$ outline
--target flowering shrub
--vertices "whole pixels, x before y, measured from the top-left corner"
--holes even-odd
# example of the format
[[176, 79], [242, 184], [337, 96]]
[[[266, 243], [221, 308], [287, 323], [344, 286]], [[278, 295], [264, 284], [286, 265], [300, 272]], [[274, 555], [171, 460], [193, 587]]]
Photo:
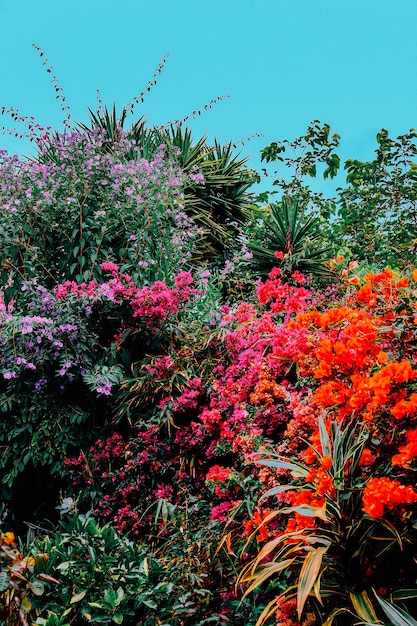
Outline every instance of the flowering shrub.
[[163, 146], [149, 162], [143, 158], [128, 162], [124, 156], [127, 150], [135, 147], [123, 133], [110, 154], [102, 150], [102, 131], [87, 134], [75, 131], [46, 137], [43, 143], [44, 158], [39, 162], [21, 160], [16, 156], [10, 157], [3, 151], [0, 155], [0, 189], [2, 260], [1, 270], [2, 284], [9, 284], [9, 294], [13, 293], [11, 282], [37, 278], [41, 284], [51, 286], [65, 279], [89, 280], [102, 278], [101, 262], [111, 259], [123, 266], [123, 270], [133, 272], [134, 278], [143, 284], [170, 277], [172, 271], [180, 271], [190, 260], [200, 231], [186, 215], [181, 205], [182, 191], [185, 179], [180, 169], [164, 155]]
[[[149, 286], [139, 287], [128, 274], [120, 274], [115, 264], [106, 262], [102, 269], [111, 273], [108, 280], [79, 283], [67, 281], [51, 292], [41, 285], [25, 284], [15, 300], [7, 306], [3, 303], [1, 313], [2, 338], [0, 347], [3, 366], [0, 380], [2, 420], [0, 424], [0, 440], [3, 446], [1, 465], [3, 476], [2, 506], [13, 500], [12, 510], [20, 510], [21, 490], [30, 485], [33, 498], [18, 516], [32, 519], [43, 512], [41, 501], [35, 505], [35, 501], [47, 487], [43, 483], [36, 489], [32, 481], [46, 469], [48, 488], [54, 487], [56, 496], [50, 495], [52, 508], [44, 511], [50, 516], [58, 490], [68, 484], [65, 460], [67, 455], [87, 451], [99, 435], [110, 438], [114, 435], [112, 423], [119, 420], [124, 434], [131, 433], [132, 422], [144, 421], [143, 432], [148, 430], [147, 418], [139, 417], [144, 411], [147, 416], [156, 410], [169, 423], [175, 414], [195, 412], [198, 404], [204, 396], [204, 387], [201, 381], [191, 373], [188, 378], [181, 371], [169, 397], [160, 382], [173, 366], [178, 369], [182, 359], [190, 361], [190, 344], [177, 358], [170, 325], [189, 319], [191, 302], [199, 298], [204, 305], [200, 320], [193, 316], [201, 337], [194, 336], [193, 341], [206, 343], [205, 320], [212, 317], [212, 301], [216, 296], [216, 291], [210, 295], [192, 286], [193, 277], [185, 270], [177, 275], [171, 288], [159, 281]], [[189, 439], [187, 449], [194, 449], [199, 439], [189, 426], [184, 426], [184, 437]], [[143, 373], [143, 379], [130, 379], [132, 368]], [[200, 354], [210, 354], [211, 348], [199, 345]], [[159, 393], [161, 405], [159, 409], [153, 402]], [[174, 446], [183, 446], [179, 433]], [[139, 386], [146, 387], [149, 395], [140, 393]], [[128, 397], [129, 405], [121, 399]]]
[[[308, 611], [314, 611], [308, 623], [333, 623], [339, 614], [353, 612], [358, 620], [377, 621], [378, 606], [368, 598], [372, 588], [395, 599], [402, 598], [402, 589], [413, 587], [415, 580], [413, 561], [416, 542], [414, 524], [417, 498], [412, 467], [415, 451], [413, 445], [416, 414], [414, 384], [417, 374], [413, 339], [415, 331], [414, 303], [415, 282], [387, 270], [378, 274], [369, 273], [363, 281], [347, 279], [349, 284], [359, 286], [348, 290], [344, 302], [325, 310], [301, 311], [279, 327], [271, 326], [268, 346], [263, 348], [262, 361], [269, 364], [277, 358], [280, 368], [297, 365], [293, 391], [298, 403], [288, 402], [294, 409], [275, 457], [262, 453], [260, 463], [265, 466], [260, 475], [265, 485], [268, 497], [278, 499], [282, 506], [270, 513], [270, 520], [282, 515], [286, 520], [243, 573], [243, 580], [251, 581], [250, 591], [262, 581], [288, 568], [292, 569], [294, 586], [289, 586], [281, 596], [272, 600], [260, 618], [259, 624], [276, 610], [279, 624], [292, 605], [292, 623], [305, 623]], [[265, 564], [265, 556], [273, 561]]]
[[[389, 270], [355, 281], [348, 273], [344, 297], [341, 288], [314, 289], [299, 271], [285, 283], [276, 268], [257, 288], [257, 301], [218, 307], [219, 293], [206, 275], [201, 282], [184, 269], [169, 281], [141, 285], [111, 260], [101, 263], [102, 280], [63, 281], [51, 291], [35, 283], [25, 285], [15, 300], [1, 305], [3, 365], [3, 411], [17, 420], [14, 430], [4, 421], [1, 441], [15, 441], [1, 460], [6, 484], [15, 485], [26, 468], [45, 465], [62, 480], [59, 486], [85, 510], [92, 508], [97, 520], [148, 544], [172, 573], [178, 593], [184, 596], [183, 608], [170, 613], [177, 620], [203, 619], [209, 607], [219, 623], [261, 623], [269, 614], [298, 623], [336, 622], [343, 609], [364, 620], [376, 619], [382, 609], [370, 599], [371, 589], [397, 602], [412, 586], [416, 539], [413, 523], [417, 494], [413, 485], [417, 404], [414, 340], [414, 279], [399, 277]], [[255, 608], [246, 597], [241, 608], [233, 590], [239, 552], [246, 563], [242, 578], [250, 591], [269, 581]], [[208, 551], [223, 573], [221, 588], [210, 583], [203, 551]], [[201, 538], [185, 569], [178, 559], [197, 536]], [[183, 582], [192, 570], [195, 582], [192, 588]], [[55, 433], [50, 429], [51, 418], [60, 424]], [[250, 463], [257, 452], [261, 470]], [[257, 504], [259, 488], [265, 497]], [[187, 518], [191, 507], [197, 518]]]
[[[253, 288], [246, 261], [251, 257], [243, 237], [217, 276], [204, 266], [189, 272], [201, 231], [184, 212], [182, 193], [186, 184], [202, 186], [201, 173], [194, 167], [187, 178], [161, 147], [150, 160], [125, 158], [137, 149], [132, 138], [121, 132], [111, 149], [103, 150], [103, 136], [95, 130], [47, 137], [37, 164], [1, 155], [0, 186], [3, 289], [0, 298], [0, 454], [2, 520], [19, 533], [24, 522], [73, 514], [61, 536], [36, 538], [27, 559], [9, 532], [2, 535], [2, 557], [10, 560], [0, 578], [4, 619], [36, 619], [40, 626], [62, 625], [57, 619], [154, 624], [156, 620], [176, 626], [212, 623], [258, 626], [265, 621], [294, 625], [377, 623], [398, 602], [415, 609], [416, 514], [417, 491], [413, 483], [417, 456], [416, 271], [404, 277], [388, 269], [373, 273], [339, 255], [330, 265], [341, 272], [341, 283], [319, 288], [279, 250], [271, 256], [284, 263]], [[239, 569], [245, 593], [242, 601], [236, 583]], [[238, 286], [245, 299], [232, 296]]]

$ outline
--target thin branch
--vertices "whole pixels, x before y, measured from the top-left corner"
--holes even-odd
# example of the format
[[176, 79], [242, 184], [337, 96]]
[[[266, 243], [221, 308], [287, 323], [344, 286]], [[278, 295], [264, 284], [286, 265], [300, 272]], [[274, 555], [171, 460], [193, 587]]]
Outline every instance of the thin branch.
[[56, 93], [56, 99], [59, 101], [62, 112], [66, 115], [66, 124], [64, 124], [69, 126], [71, 120], [70, 109], [66, 102], [66, 98], [62, 88], [59, 84], [57, 77], [53, 72], [53, 68], [50, 64], [43, 50], [37, 44], [33, 43], [32, 47], [36, 50], [43, 61], [42, 65], [45, 67], [46, 71], [51, 77], [51, 82], [53, 86]]
[[126, 113], [131, 113], [133, 114], [135, 106], [140, 102], [143, 103], [145, 95], [150, 92], [153, 87], [157, 84], [157, 79], [161, 73], [167, 61], [169, 54], [165, 54], [162, 58], [152, 78], [148, 83], [146, 89], [139, 94], [139, 95], [134, 97], [131, 103], [127, 104], [125, 108]]

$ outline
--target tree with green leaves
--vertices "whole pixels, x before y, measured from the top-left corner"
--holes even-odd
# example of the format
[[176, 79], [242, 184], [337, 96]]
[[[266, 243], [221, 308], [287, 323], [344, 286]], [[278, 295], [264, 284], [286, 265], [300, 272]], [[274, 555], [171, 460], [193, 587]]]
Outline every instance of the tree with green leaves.
[[379, 265], [404, 266], [414, 263], [415, 255], [417, 251], [417, 165], [415, 161], [417, 153], [417, 132], [413, 129], [395, 139], [390, 138], [387, 130], [383, 129], [376, 136], [377, 143], [376, 156], [372, 161], [362, 161], [354, 159], [348, 159], [345, 164], [347, 175], [347, 185], [339, 190], [339, 197], [334, 218], [334, 236], [358, 258], [366, 262]]

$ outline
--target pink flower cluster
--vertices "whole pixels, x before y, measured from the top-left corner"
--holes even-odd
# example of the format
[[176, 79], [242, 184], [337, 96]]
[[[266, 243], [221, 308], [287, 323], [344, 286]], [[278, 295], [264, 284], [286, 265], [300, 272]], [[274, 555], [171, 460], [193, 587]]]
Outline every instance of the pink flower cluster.
[[138, 317], [146, 319], [146, 324], [152, 326], [166, 319], [169, 315], [177, 313], [181, 304], [187, 300], [192, 292], [190, 285], [193, 281], [192, 275], [188, 272], [183, 271], [175, 277], [177, 289], [170, 289], [163, 281], [157, 281], [150, 286], [138, 287], [133, 284], [131, 276], [125, 273], [120, 274], [118, 266], [112, 262], [105, 262], [100, 265], [103, 270], [111, 273], [112, 278], [101, 284], [94, 280], [78, 284], [74, 281], [67, 281], [57, 286], [55, 291], [56, 299], [65, 298], [74, 293], [80, 298], [85, 297], [90, 300], [94, 301], [102, 299], [112, 302], [120, 302], [124, 301], [130, 304], [134, 318]]

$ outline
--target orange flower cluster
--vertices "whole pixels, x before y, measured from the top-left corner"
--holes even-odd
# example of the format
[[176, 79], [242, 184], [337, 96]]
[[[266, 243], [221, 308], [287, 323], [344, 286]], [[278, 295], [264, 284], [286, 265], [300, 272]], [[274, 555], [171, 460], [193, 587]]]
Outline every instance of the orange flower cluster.
[[[304, 462], [312, 466], [308, 478], [318, 496], [332, 497], [332, 478], [325, 465], [326, 457], [317, 457], [322, 453], [317, 418], [321, 413], [326, 424], [331, 420], [339, 422], [355, 417], [355, 422], [367, 422], [376, 445], [385, 447], [372, 451], [365, 447], [359, 462], [359, 468], [371, 468], [379, 458], [384, 463], [392, 458], [392, 465], [408, 469], [417, 455], [417, 394], [414, 390], [417, 379], [417, 352], [413, 352], [415, 319], [407, 311], [407, 297], [413, 302], [414, 293], [408, 290], [408, 279], [395, 276], [390, 269], [376, 275], [369, 273], [365, 284], [356, 289], [347, 299], [350, 305], [322, 311], [316, 310], [297, 315], [287, 326], [290, 333], [304, 332], [298, 351], [293, 350], [292, 359], [297, 365], [300, 375], [318, 381], [310, 398], [300, 411], [293, 410], [294, 418], [288, 425], [285, 435]], [[415, 492], [411, 486], [380, 478], [377, 483], [369, 481], [364, 496], [364, 509], [371, 516], [379, 517], [386, 510], [402, 512], [398, 505], [414, 503]], [[398, 448], [398, 453], [393, 456], [392, 449], [399, 437], [396, 424], [400, 420], [407, 443]], [[309, 441], [309, 447], [300, 452], [301, 437]], [[393, 485], [399, 488], [397, 495]], [[401, 323], [396, 326], [397, 317]]]
[[287, 394], [284, 388], [276, 382], [275, 378], [268, 368], [261, 368], [258, 380], [253, 391], [250, 396], [250, 401], [253, 405], [258, 406], [262, 405], [265, 406], [271, 406], [277, 402], [277, 400], [285, 398]]
[[417, 430], [409, 430], [406, 434], [406, 438], [408, 443], [404, 446], [401, 446], [398, 453], [392, 457], [392, 466], [399, 466], [405, 468], [409, 468], [411, 462], [417, 455]]
[[267, 524], [265, 520], [271, 511], [269, 509], [265, 509], [262, 513], [256, 509], [253, 514], [251, 518], [245, 522], [244, 529], [245, 535], [248, 536], [255, 530], [258, 530], [256, 537], [257, 542], [261, 542], [269, 540], [270, 535]]
[[368, 467], [372, 466], [375, 462], [375, 458], [371, 451], [367, 448], [364, 448], [361, 455], [359, 462], [359, 467]]
[[401, 507], [405, 504], [411, 504], [417, 501], [417, 493], [410, 484], [407, 486], [402, 484], [397, 480], [391, 480], [385, 476], [381, 478], [370, 478], [364, 489], [362, 503], [363, 501], [363, 511], [373, 518], [379, 518], [383, 516], [386, 509], [391, 510]]
[[311, 468], [309, 473], [305, 479], [313, 485], [316, 495], [320, 497], [327, 495], [330, 497], [334, 496], [335, 492], [333, 478], [328, 470], [332, 467], [332, 460], [330, 456], [326, 455], [319, 458], [320, 467], [316, 468]]
[[[281, 499], [292, 507], [303, 506], [304, 505], [321, 508], [325, 503], [325, 497], [314, 490], [306, 489], [301, 490], [287, 491], [281, 495]], [[290, 533], [299, 531], [305, 529], [315, 528], [317, 525], [317, 519], [313, 517], [304, 515], [298, 511], [294, 511], [293, 516], [289, 518], [284, 533]]]
[[365, 311], [343, 307], [322, 312], [316, 311], [298, 315], [296, 320], [291, 324], [294, 328], [298, 325], [311, 331], [310, 349], [308, 353], [298, 353], [297, 361], [303, 374], [314, 377], [317, 381], [342, 374], [347, 375], [366, 369], [374, 365], [381, 350], [377, 342], [378, 334], [378, 327], [382, 324], [381, 320], [374, 318]]

